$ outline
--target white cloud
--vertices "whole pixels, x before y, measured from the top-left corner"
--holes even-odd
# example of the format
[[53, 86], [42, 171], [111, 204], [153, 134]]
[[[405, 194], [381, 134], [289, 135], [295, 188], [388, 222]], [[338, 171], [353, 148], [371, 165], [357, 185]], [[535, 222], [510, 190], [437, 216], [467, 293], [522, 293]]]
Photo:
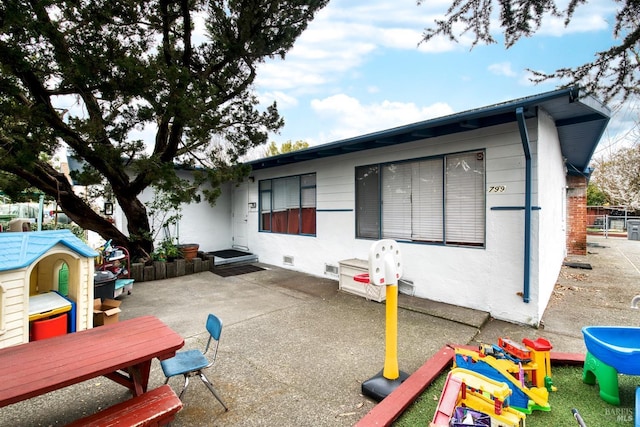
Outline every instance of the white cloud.
[[294, 107], [298, 106], [299, 102], [298, 99], [285, 93], [281, 91], [276, 91], [272, 92], [268, 92], [260, 95], [260, 98], [264, 100], [273, 100], [266, 105], [270, 105], [275, 100], [279, 109], [285, 109]]
[[[435, 18], [443, 18], [451, 0], [428, 1], [417, 7], [415, 0], [332, 0], [314, 19], [283, 60], [271, 60], [259, 67], [256, 88], [265, 104], [276, 100], [287, 123], [280, 139], [304, 139], [311, 144], [327, 142], [377, 131], [451, 113], [449, 104], [435, 101], [446, 100], [457, 108], [477, 107], [485, 104], [486, 98], [471, 101], [472, 95], [463, 101], [446, 90], [446, 86], [478, 78], [480, 74], [484, 74], [483, 85], [499, 81], [495, 89], [495, 98], [507, 93], [517, 97], [531, 92], [530, 73], [524, 69], [533, 66], [550, 72], [556, 69], [562, 55], [559, 51], [535, 58], [528, 54], [523, 60], [516, 49], [508, 51], [489, 48], [478, 55], [479, 46], [468, 56], [473, 41], [470, 34], [460, 35], [458, 43], [439, 36], [426, 43], [420, 43], [424, 29], [432, 25]], [[598, 32], [598, 37], [609, 37], [606, 29], [616, 3], [609, 0], [591, 0], [587, 6], [579, 6], [570, 26], [566, 29], [562, 19], [547, 18], [536, 35], [561, 36], [589, 31]], [[404, 59], [409, 58], [406, 67], [427, 55], [433, 60], [433, 67], [427, 67], [422, 74], [402, 72]], [[434, 85], [433, 89], [413, 99], [408, 86], [423, 87], [427, 84]], [[393, 72], [376, 68], [384, 61], [397, 66]], [[539, 85], [540, 91], [551, 90], [557, 82], [549, 82]], [[443, 69], [457, 70], [444, 76], [434, 73]], [[481, 62], [490, 73], [478, 73]], [[431, 104], [427, 106], [415, 105], [411, 100]], [[500, 29], [493, 21], [496, 36]], [[588, 46], [577, 46], [579, 50]]]
[[451, 40], [447, 37], [441, 36], [440, 35], [433, 38], [427, 43], [420, 43], [417, 47], [418, 51], [425, 53], [440, 53], [454, 51], [458, 51], [463, 49], [467, 49], [471, 44], [470, 38], [466, 36], [461, 37], [459, 44]]
[[261, 89], [268, 89], [268, 93], [279, 90], [290, 90], [302, 87], [308, 87], [319, 86], [327, 83], [327, 77], [321, 73], [315, 72], [308, 63], [294, 63], [288, 63], [286, 67], [271, 63], [264, 64], [259, 67], [258, 76], [256, 80], [256, 85]]
[[602, 4], [602, 2], [594, 1], [596, 2], [590, 2], [588, 6], [579, 6], [573, 16], [569, 25], [565, 25], [565, 17], [547, 17], [543, 22], [536, 34], [541, 35], [549, 35], [559, 37], [573, 33], [582, 33], [606, 30], [611, 26], [607, 20], [606, 15], [616, 12], [612, 2], [606, 2], [609, 4]]
[[[611, 24], [606, 17], [616, 14], [616, 3], [609, 0], [591, 0], [585, 5], [580, 5], [576, 8], [569, 24], [565, 25], [565, 16], [553, 16], [549, 14], [543, 17], [540, 28], [535, 31], [535, 36], [548, 36], [561, 37], [570, 34], [602, 31], [611, 27]], [[499, 17], [497, 11], [492, 18], [491, 27], [494, 36], [504, 31], [499, 25]], [[556, 3], [561, 14], [565, 14], [566, 2], [560, 1]]]
[[413, 103], [394, 102], [385, 100], [379, 103], [363, 104], [357, 99], [343, 94], [338, 94], [322, 99], [314, 99], [311, 103], [311, 108], [322, 118], [331, 120], [336, 125], [330, 130], [324, 133], [318, 138], [327, 142], [356, 136], [446, 115], [452, 113], [453, 109], [447, 103], [437, 103], [427, 106], [419, 106]]
[[379, 27], [387, 27], [395, 25], [400, 28], [416, 27], [420, 28], [437, 17], [442, 17], [444, 13], [451, 4], [450, 0], [441, 0], [425, 2], [419, 7], [414, 0], [332, 0], [329, 5], [315, 19], [326, 19], [336, 21], [356, 21]]
[[[441, 35], [426, 43], [420, 43], [424, 29], [433, 24], [434, 19], [442, 17], [450, 4], [449, 0], [440, 0], [416, 5], [415, 0], [379, 0], [375, 1], [355, 0], [334, 0], [318, 13], [287, 54], [286, 60], [274, 59], [260, 66], [256, 85], [262, 90], [269, 92], [277, 90], [299, 93], [315, 93], [324, 85], [335, 83], [346, 75], [353, 76], [353, 71], [363, 67], [374, 52], [385, 49], [402, 50], [413, 50], [424, 53], [438, 53], [464, 50], [470, 48], [472, 41], [471, 34], [460, 35], [458, 44]], [[595, 0], [587, 6], [578, 7], [570, 25], [566, 28], [562, 18], [547, 17], [537, 34], [559, 36], [569, 33], [601, 30], [607, 28], [606, 14], [612, 11], [611, 1]], [[502, 76], [516, 77], [512, 70], [504, 69]], [[456, 34], [462, 28], [461, 24], [456, 24]]]
[[510, 62], [506, 61], [506, 62], [495, 63], [488, 66], [488, 70], [492, 73], [499, 76], [516, 77], [517, 73], [513, 70]]
[[356, 42], [349, 44], [329, 42], [322, 46], [306, 44], [301, 42], [290, 51], [285, 60], [272, 60], [259, 66], [257, 74], [256, 85], [261, 88], [267, 88], [271, 90], [290, 90], [298, 92], [313, 92], [317, 87], [336, 81], [349, 71], [358, 68], [369, 54], [376, 49], [376, 45], [365, 42]]
[[[518, 72], [513, 70], [511, 62], [502, 62], [500, 63], [495, 63], [488, 66], [487, 69], [493, 74], [500, 77], [506, 77], [513, 78], [519, 86], [530, 87], [538, 86], [540, 91], [550, 90], [562, 86], [564, 82], [559, 79], [550, 79], [543, 82], [537, 83], [532, 80], [534, 77], [534, 73], [528, 69], [524, 69]], [[536, 70], [540, 72], [545, 72], [541, 70]]]
[[[273, 59], [259, 66], [256, 83], [259, 89], [270, 92], [275, 90], [292, 91], [299, 93], [313, 93], [322, 85], [337, 81], [346, 75], [353, 75], [353, 71], [362, 67], [375, 51], [387, 48], [401, 50], [411, 50], [423, 52], [440, 52], [460, 49], [458, 45], [445, 39], [438, 39], [426, 44], [419, 45], [425, 24], [431, 22], [437, 15], [432, 12], [433, 4], [417, 6], [414, 0], [380, 1], [373, 3], [364, 1], [344, 0], [335, 0], [319, 12], [288, 53], [285, 60]], [[447, 7], [438, 5], [441, 14]]]
[[[518, 80], [518, 83], [522, 86], [534, 86], [537, 84], [531, 80], [534, 76], [534, 75], [531, 71], [525, 70]], [[552, 84], [557, 81], [554, 79], [552, 82]], [[556, 86], [557, 88], [557, 85], [553, 85]]]
[[382, 46], [398, 49], [416, 49], [421, 38], [422, 32], [420, 28], [411, 29], [407, 28], [392, 28], [388, 29], [382, 28], [376, 32], [376, 35], [380, 40]]

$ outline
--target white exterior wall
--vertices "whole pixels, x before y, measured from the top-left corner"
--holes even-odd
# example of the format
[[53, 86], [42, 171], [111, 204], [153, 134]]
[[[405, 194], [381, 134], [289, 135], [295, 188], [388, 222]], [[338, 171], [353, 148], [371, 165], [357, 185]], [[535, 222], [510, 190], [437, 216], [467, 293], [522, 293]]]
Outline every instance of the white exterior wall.
[[[316, 237], [258, 232], [258, 210], [249, 211], [249, 249], [258, 255], [261, 262], [285, 267], [320, 276], [325, 275], [325, 264], [337, 266], [339, 261], [352, 258], [367, 259], [372, 240], [355, 239], [355, 170], [356, 166], [473, 150], [486, 149], [486, 187], [502, 185], [507, 189], [501, 193], [486, 193], [486, 248], [477, 248], [409, 243], [400, 243], [404, 265], [404, 279], [413, 281], [416, 296], [486, 311], [496, 318], [534, 325], [538, 323], [548, 299], [548, 278], [554, 274], [545, 271], [545, 288], [541, 293], [536, 289], [539, 271], [562, 262], [556, 249], [546, 256], [543, 263], [538, 260], [538, 214], [532, 214], [531, 295], [536, 297], [524, 304], [522, 297], [524, 278], [524, 213], [522, 209], [492, 211], [492, 207], [524, 207], [525, 158], [517, 125], [511, 124], [471, 131], [423, 141], [305, 162], [253, 172], [255, 182], [249, 184], [249, 202], [258, 202], [258, 184], [260, 180], [315, 172], [317, 187], [317, 233]], [[537, 121], [533, 119], [527, 123], [534, 157], [538, 132]], [[544, 166], [555, 170], [544, 172], [552, 176], [544, 183], [549, 183], [564, 171], [555, 159]], [[545, 231], [544, 244], [563, 245], [565, 237]], [[533, 166], [533, 205], [537, 206], [536, 162], [534, 158]], [[546, 120], [542, 126], [543, 136], [553, 135]], [[552, 146], [557, 145], [557, 135], [544, 151], [553, 153]], [[293, 265], [283, 264], [283, 256], [293, 256]], [[558, 209], [550, 207], [550, 216]], [[548, 238], [560, 240], [549, 243]]]
[[[524, 284], [525, 196], [526, 162], [521, 136], [515, 123], [504, 127], [506, 132], [493, 141], [492, 147], [487, 148], [487, 217], [486, 258], [487, 268], [482, 273], [484, 291], [480, 291], [480, 297], [485, 296], [484, 305], [467, 305], [472, 308], [488, 311], [495, 318], [529, 324], [537, 324], [537, 308], [532, 300], [528, 303], [523, 302]], [[530, 147], [533, 160], [536, 156], [535, 141], [537, 137], [534, 119], [527, 122], [527, 130], [532, 143]], [[532, 161], [532, 205], [536, 205], [536, 162]], [[495, 193], [488, 192], [492, 186], [505, 186], [507, 191]], [[531, 264], [536, 262], [537, 254], [532, 238]], [[535, 234], [536, 218], [532, 213], [532, 235]], [[471, 271], [470, 274], [473, 278], [476, 272]], [[473, 292], [469, 289], [463, 292]]]
[[[202, 197], [201, 203], [193, 203], [182, 206], [181, 217], [177, 229], [171, 228], [172, 238], [179, 237], [179, 243], [198, 243], [200, 251], [205, 252], [224, 249], [228, 249], [232, 244], [231, 208], [232, 184], [223, 184], [221, 194], [213, 207]], [[141, 194], [140, 199], [144, 204], [152, 199], [152, 190], [149, 188]], [[120, 223], [116, 223], [120, 230], [127, 234], [126, 221], [125, 217], [119, 212]], [[190, 172], [179, 170], [178, 175], [185, 180], [189, 177]], [[161, 229], [157, 234], [156, 242], [162, 241], [164, 235]], [[161, 224], [156, 224], [155, 227], [161, 227]]]
[[232, 194], [230, 185], [224, 185], [222, 193], [213, 208], [207, 201], [203, 200], [199, 203], [193, 203], [183, 209], [182, 213], [183, 215], [179, 224], [179, 243], [199, 243], [199, 250], [205, 252], [229, 248], [232, 244], [231, 207], [231, 200]]
[[532, 298], [537, 298], [539, 310], [538, 317], [542, 317], [551, 296], [561, 268], [563, 260], [566, 256], [566, 223], [567, 219], [566, 206], [566, 170], [557, 132], [552, 118], [540, 109], [538, 126], [540, 138], [540, 142], [538, 146], [540, 170], [545, 172], [539, 175], [538, 187], [539, 205], [542, 209], [539, 211], [538, 244], [539, 261], [536, 272], [531, 276], [538, 277], [535, 296], [532, 292]]
[[[249, 202], [258, 202], [258, 188], [259, 180], [313, 172], [316, 172], [316, 237], [259, 232], [259, 215], [257, 210], [249, 213], [249, 249], [258, 255], [261, 262], [301, 271], [320, 276], [324, 275], [325, 263], [337, 267], [340, 260], [357, 257], [366, 258], [372, 241], [355, 238], [354, 194], [355, 184], [354, 156], [347, 160], [336, 162], [335, 158], [294, 164], [284, 168], [273, 168], [254, 172], [255, 182], [249, 186]], [[293, 265], [283, 264], [283, 256], [293, 256]]]

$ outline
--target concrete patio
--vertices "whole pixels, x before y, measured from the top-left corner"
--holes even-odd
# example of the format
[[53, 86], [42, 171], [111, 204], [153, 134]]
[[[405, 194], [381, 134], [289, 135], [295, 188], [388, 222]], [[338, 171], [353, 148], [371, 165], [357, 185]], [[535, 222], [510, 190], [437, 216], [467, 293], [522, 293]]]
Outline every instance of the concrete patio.
[[[383, 368], [385, 305], [338, 291], [337, 281], [332, 278], [319, 278], [268, 265], [261, 265], [266, 270], [223, 278], [209, 271], [179, 278], [135, 284], [132, 295], [123, 296], [121, 319], [150, 314], [156, 315], [185, 338], [185, 348], [203, 348], [205, 341], [204, 322], [208, 312], [216, 313], [224, 323], [218, 359], [208, 375], [230, 409], [227, 413], [198, 379], [193, 380], [183, 399], [185, 406], [172, 426], [352, 426], [377, 404], [361, 394], [361, 383], [379, 372]], [[400, 295], [398, 351], [400, 369], [411, 374], [447, 343], [470, 344], [495, 342], [500, 335], [514, 339], [544, 337], [551, 341], [556, 351], [584, 353], [585, 349], [580, 329], [587, 324], [639, 325], [640, 312], [629, 308], [631, 299], [640, 289], [640, 242], [617, 238], [590, 237], [589, 255], [571, 260], [592, 264], [592, 270], [563, 267], [556, 289], [544, 317], [544, 330], [493, 320], [485, 313]], [[0, 409], [1, 425], [24, 426], [57, 426], [91, 413], [130, 397], [125, 389], [104, 377], [92, 380]], [[158, 361], [153, 362], [150, 387], [154, 388], [165, 382]], [[173, 379], [170, 383], [178, 393], [182, 385], [181, 379]]]

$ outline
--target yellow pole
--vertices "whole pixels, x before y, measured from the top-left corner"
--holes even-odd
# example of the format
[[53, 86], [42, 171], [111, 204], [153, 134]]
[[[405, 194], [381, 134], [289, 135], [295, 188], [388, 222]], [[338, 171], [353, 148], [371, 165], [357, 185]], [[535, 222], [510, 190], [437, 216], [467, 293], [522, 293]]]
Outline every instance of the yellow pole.
[[383, 377], [390, 380], [394, 380], [400, 377], [399, 372], [397, 350], [397, 337], [398, 321], [397, 317], [398, 297], [398, 285], [388, 285], [386, 288], [386, 331], [385, 354], [385, 360], [383, 372]]

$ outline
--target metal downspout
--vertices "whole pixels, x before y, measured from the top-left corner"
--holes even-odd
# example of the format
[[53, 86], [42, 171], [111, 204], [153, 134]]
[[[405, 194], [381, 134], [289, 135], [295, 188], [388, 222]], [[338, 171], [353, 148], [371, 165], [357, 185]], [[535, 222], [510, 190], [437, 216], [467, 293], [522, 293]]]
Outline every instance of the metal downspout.
[[38, 216], [39, 214], [37, 225], [37, 231], [42, 231], [42, 226], [44, 215], [43, 211], [44, 207], [44, 194], [40, 194], [39, 197], [39, 207]]
[[530, 300], [530, 266], [531, 262], [530, 258], [531, 252], [531, 223], [532, 201], [532, 172], [530, 143], [524, 115], [524, 110], [521, 106], [516, 109], [516, 115], [524, 153], [525, 157], [525, 219], [524, 242], [524, 271], [523, 294], [523, 301], [528, 304]]

